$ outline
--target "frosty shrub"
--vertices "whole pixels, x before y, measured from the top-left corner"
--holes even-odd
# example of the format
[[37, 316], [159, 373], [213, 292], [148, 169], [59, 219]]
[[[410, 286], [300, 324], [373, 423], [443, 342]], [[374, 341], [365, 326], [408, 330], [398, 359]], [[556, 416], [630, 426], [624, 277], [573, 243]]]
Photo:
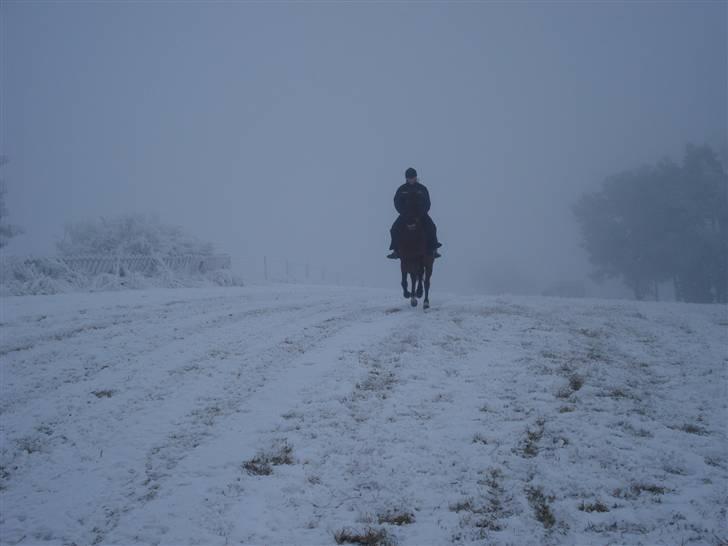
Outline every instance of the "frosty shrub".
[[152, 288], [170, 288], [214, 286], [243, 286], [242, 279], [230, 271], [230, 256], [216, 255], [212, 244], [199, 241], [178, 227], [163, 225], [154, 215], [130, 214], [109, 219], [102, 218], [68, 225], [63, 240], [56, 245], [60, 256], [52, 258], [24, 258], [4, 257], [0, 262], [0, 292], [3, 296], [16, 295], [52, 294], [82, 290], [101, 291]]
[[211, 243], [202, 242], [187, 234], [179, 227], [162, 224], [156, 216], [143, 214], [128, 214], [110, 218], [102, 218], [70, 224], [66, 227], [64, 239], [56, 245], [61, 256], [97, 256], [101, 255], [150, 256], [212, 255], [215, 249]]
[[52, 294], [71, 291], [81, 288], [85, 283], [83, 276], [68, 268], [62, 261], [52, 258], [3, 258], [0, 262], [0, 295], [45, 294]]

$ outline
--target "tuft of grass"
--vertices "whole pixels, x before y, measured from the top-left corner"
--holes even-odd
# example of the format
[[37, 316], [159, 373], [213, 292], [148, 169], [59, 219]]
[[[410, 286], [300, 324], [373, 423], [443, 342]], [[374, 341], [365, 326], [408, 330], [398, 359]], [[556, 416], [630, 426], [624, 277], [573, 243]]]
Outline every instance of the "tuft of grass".
[[47, 424], [42, 424], [34, 428], [36, 431], [45, 435], [49, 436], [53, 435], [54, 431], [54, 430], [51, 425]]
[[572, 389], [571, 389], [567, 386], [563, 386], [556, 392], [556, 397], [560, 399], [567, 399], [572, 395], [573, 391]]
[[609, 397], [615, 399], [634, 399], [634, 396], [624, 389], [620, 388], [621, 387], [616, 387], [611, 389], [605, 393], [600, 393], [599, 396]]
[[569, 386], [573, 391], [577, 391], [581, 389], [584, 383], [584, 379], [581, 375], [577, 374], [572, 374], [569, 378]]
[[708, 431], [703, 427], [691, 423], [687, 423], [675, 428], [687, 433], [699, 435], [708, 435]]
[[667, 492], [667, 488], [647, 483], [637, 483], [632, 485], [627, 489], [618, 488], [614, 490], [613, 495], [614, 496], [619, 498], [632, 499], [636, 498], [645, 492], [655, 495], [662, 495]]
[[503, 518], [508, 518], [512, 513], [508, 506], [509, 498], [505, 493], [503, 482], [503, 472], [498, 468], [490, 468], [484, 476], [477, 481], [478, 485], [485, 488], [477, 499], [467, 498], [449, 506], [450, 510], [458, 513], [462, 512], [466, 513], [461, 517], [461, 526], [470, 526], [477, 530], [475, 536], [479, 539], [488, 539], [488, 531], [501, 531], [504, 527], [501, 522]]
[[478, 443], [486, 445], [489, 443], [487, 439], [484, 435], [480, 433], [477, 433], [473, 436], [472, 443]]
[[719, 468], [723, 468], [723, 464], [720, 458], [712, 456], [707, 456], [703, 458], [705, 463], [706, 464], [713, 467]]
[[29, 436], [18, 439], [16, 442], [18, 449], [25, 452], [29, 455], [35, 453], [41, 453], [45, 451], [46, 445], [42, 438], [38, 437], [30, 436]]
[[269, 455], [269, 459], [270, 464], [275, 465], [288, 465], [293, 464], [292, 453], [292, 446], [287, 443], [288, 442], [284, 442], [273, 450]]
[[663, 470], [668, 473], [675, 475], [683, 476], [687, 475], [687, 470], [675, 464], [667, 463], [663, 465]]
[[652, 432], [646, 429], [642, 428], [637, 429], [628, 422], [624, 421], [619, 421], [618, 425], [622, 426], [624, 430], [635, 436], [645, 438], [650, 438], [654, 436]]
[[[490, 515], [476, 519], [473, 523], [473, 526], [480, 529], [486, 529], [492, 531], [502, 531], [503, 527], [500, 523], [495, 517]], [[482, 536], [481, 538], [486, 538], [486, 536]]]
[[7, 489], [6, 482], [10, 477], [10, 473], [7, 470], [5, 466], [0, 465], [0, 491]]
[[243, 463], [243, 468], [251, 475], [268, 475], [272, 474], [272, 466], [268, 462], [257, 456], [256, 457]]
[[362, 381], [357, 383], [355, 387], [358, 391], [372, 391], [374, 392], [390, 390], [396, 382], [396, 376], [392, 372], [375, 367], [370, 370], [366, 378]]
[[115, 393], [115, 391], [113, 390], [99, 390], [97, 391], [93, 391], [92, 394], [96, 396], [98, 398], [108, 398], [112, 397]]
[[272, 466], [285, 465], [293, 464], [292, 452], [293, 448], [286, 440], [277, 442], [269, 451], [260, 452], [253, 458], [243, 463], [243, 467], [250, 475], [268, 475], [272, 474]]
[[462, 511], [473, 512], [475, 511], [472, 500], [468, 499], [451, 504], [448, 510], [458, 513]]
[[585, 531], [596, 533], [616, 533], [614, 532], [627, 533], [644, 534], [648, 532], [646, 525], [627, 522], [613, 522], [609, 524], [604, 523], [596, 524], [592, 522], [585, 527]]
[[586, 355], [586, 359], [593, 361], [605, 361], [606, 359], [604, 355], [598, 348], [594, 347], [590, 347]]
[[667, 489], [663, 487], [651, 484], [637, 484], [633, 485], [631, 489], [639, 493], [644, 492], [648, 492], [657, 495], [661, 495], [665, 493]]
[[547, 529], [552, 527], [557, 522], [550, 508], [549, 502], [553, 501], [553, 497], [546, 497], [540, 487], [531, 487], [526, 490], [526, 494], [529, 502], [534, 511], [535, 518]]
[[581, 511], [592, 513], [590, 512], [609, 512], [609, 508], [605, 504], [600, 501], [593, 503], [584, 503], [583, 500], [577, 508]]
[[534, 458], [539, 452], [538, 444], [543, 437], [545, 420], [542, 418], [538, 418], [535, 424], [535, 428], [528, 428], [526, 431], [526, 435], [522, 442], [522, 453], [525, 458]]
[[356, 531], [346, 528], [339, 530], [334, 534], [334, 538], [337, 544], [356, 544], [364, 546], [393, 546], [394, 542], [385, 529], [376, 529], [369, 527], [361, 531]]
[[386, 524], [399, 525], [397, 526], [412, 524], [415, 520], [415, 516], [411, 512], [394, 510], [380, 515], [378, 517], [379, 524]]

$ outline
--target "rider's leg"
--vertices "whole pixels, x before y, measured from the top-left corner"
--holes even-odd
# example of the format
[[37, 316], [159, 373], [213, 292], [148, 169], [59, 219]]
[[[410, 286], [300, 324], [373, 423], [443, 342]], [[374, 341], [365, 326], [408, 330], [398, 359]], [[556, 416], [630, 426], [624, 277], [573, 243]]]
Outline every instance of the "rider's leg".
[[427, 231], [428, 239], [428, 249], [432, 252], [435, 257], [440, 257], [439, 252], [438, 254], [437, 249], [442, 245], [438, 242], [437, 235], [437, 228], [434, 222], [430, 216], [426, 214], [425, 219], [426, 217], [425, 223]]
[[393, 224], [390, 230], [391, 242], [389, 249], [393, 251], [386, 257], [394, 259], [400, 258], [397, 251], [398, 237], [400, 230], [401, 216], [398, 217]]

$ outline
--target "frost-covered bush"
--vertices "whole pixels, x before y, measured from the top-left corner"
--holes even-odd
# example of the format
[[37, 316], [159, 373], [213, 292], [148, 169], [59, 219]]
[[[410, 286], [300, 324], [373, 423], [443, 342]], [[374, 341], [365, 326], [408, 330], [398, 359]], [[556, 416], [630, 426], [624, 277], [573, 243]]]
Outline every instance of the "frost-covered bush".
[[230, 256], [213, 254], [213, 245], [199, 241], [183, 232], [181, 228], [161, 224], [156, 217], [142, 214], [129, 214], [113, 218], [82, 222], [67, 226], [64, 239], [57, 245], [59, 253], [57, 258], [4, 258], [0, 260], [0, 295], [15, 295], [50, 294], [82, 290], [91, 291], [106, 291], [149, 288], [220, 286], [243, 286], [242, 280], [230, 271]]
[[187, 234], [179, 227], [162, 224], [156, 216], [143, 214], [128, 214], [110, 218], [102, 218], [69, 224], [66, 228], [64, 239], [56, 245], [61, 256], [97, 256], [101, 255], [146, 256], [211, 255], [214, 251], [213, 244], [202, 242]]
[[223, 286], [243, 286], [244, 283], [241, 277], [228, 269], [221, 269], [212, 271], [205, 274], [205, 278], [216, 285]]
[[104, 272], [93, 274], [83, 273], [67, 266], [63, 258], [3, 258], [0, 262], [0, 296], [35, 295], [46, 295], [82, 291], [112, 291], [134, 289], [199, 287], [210, 286], [244, 286], [241, 278], [229, 270], [215, 270], [198, 273], [161, 269], [158, 274], [153, 275], [132, 271], [119, 275]]
[[53, 258], [2, 258], [0, 269], [0, 295], [46, 294], [52, 294], [72, 291], [82, 288], [87, 282], [84, 276], [67, 267], [61, 260]]

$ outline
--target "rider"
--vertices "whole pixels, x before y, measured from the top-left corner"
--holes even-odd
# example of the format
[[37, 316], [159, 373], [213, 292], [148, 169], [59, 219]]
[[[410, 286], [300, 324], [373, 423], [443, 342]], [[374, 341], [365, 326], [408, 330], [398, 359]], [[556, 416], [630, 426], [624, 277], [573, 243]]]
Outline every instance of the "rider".
[[390, 229], [392, 240], [389, 249], [394, 251], [386, 257], [393, 259], [398, 259], [399, 255], [397, 249], [399, 233], [400, 233], [405, 203], [407, 196], [412, 192], [419, 195], [424, 206], [422, 217], [427, 237], [428, 247], [428, 252], [432, 254], [434, 258], [441, 257], [437, 250], [441, 245], [437, 240], [436, 226], [428, 214], [431, 205], [429, 193], [427, 189], [423, 184], [419, 183], [416, 170], [410, 167], [405, 172], [406, 183], [401, 185], [396, 192], [394, 198], [394, 204], [399, 215]]

